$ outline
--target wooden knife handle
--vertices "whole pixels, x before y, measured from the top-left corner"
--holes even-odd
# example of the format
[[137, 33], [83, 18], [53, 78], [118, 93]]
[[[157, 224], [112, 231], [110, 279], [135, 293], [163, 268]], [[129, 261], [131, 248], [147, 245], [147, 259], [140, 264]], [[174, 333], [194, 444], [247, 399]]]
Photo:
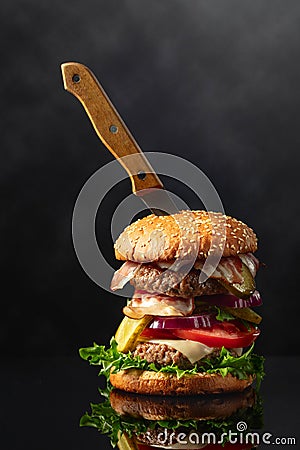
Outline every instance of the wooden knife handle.
[[[132, 191], [136, 194], [143, 189], [163, 188], [163, 185], [120, 116], [106, 94], [104, 90], [92, 72], [85, 66], [79, 63], [73, 62], [69, 62], [61, 65], [62, 74], [63, 76], [64, 88], [78, 98], [84, 107], [93, 125], [96, 132], [103, 143], [122, 165], [129, 175], [132, 183]], [[135, 154], [136, 156], [128, 161], [120, 159], [125, 156]]]

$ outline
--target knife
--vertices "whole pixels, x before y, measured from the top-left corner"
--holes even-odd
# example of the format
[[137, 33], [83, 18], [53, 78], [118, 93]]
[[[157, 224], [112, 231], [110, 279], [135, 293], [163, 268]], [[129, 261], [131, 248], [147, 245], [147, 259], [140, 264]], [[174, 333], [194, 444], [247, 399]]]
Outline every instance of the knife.
[[[147, 207], [156, 215], [165, 215], [177, 213], [178, 209], [164, 188], [163, 184], [157, 175], [107, 95], [95, 76], [90, 69], [82, 64], [74, 62], [68, 62], [61, 65], [64, 87], [69, 92], [79, 99], [83, 106], [98, 136], [102, 142], [121, 164], [127, 172], [131, 180], [133, 193], [143, 200]], [[125, 158], [129, 155], [134, 155], [134, 158]]]

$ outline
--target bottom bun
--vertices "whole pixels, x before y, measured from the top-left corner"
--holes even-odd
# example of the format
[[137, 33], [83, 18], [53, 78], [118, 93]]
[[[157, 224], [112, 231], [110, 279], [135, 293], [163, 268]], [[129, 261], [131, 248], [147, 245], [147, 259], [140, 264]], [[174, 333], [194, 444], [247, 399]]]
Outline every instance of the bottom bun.
[[192, 375], [187, 375], [177, 378], [176, 374], [172, 374], [163, 372], [145, 371], [134, 369], [129, 369], [110, 374], [110, 382], [115, 388], [129, 392], [142, 394], [163, 395], [187, 395], [210, 394], [242, 391], [252, 384], [254, 379], [251, 375], [246, 379], [241, 380], [229, 374], [225, 376], [218, 374], [214, 374], [200, 373]]

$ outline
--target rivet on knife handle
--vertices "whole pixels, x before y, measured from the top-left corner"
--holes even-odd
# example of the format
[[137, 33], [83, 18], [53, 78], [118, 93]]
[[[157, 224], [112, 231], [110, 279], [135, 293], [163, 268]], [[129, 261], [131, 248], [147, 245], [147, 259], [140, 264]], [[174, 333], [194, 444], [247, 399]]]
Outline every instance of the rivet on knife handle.
[[133, 160], [131, 164], [124, 164], [121, 159], [120, 162], [123, 166], [129, 175], [132, 183], [132, 191], [136, 194], [141, 190], [157, 188], [163, 188], [163, 184], [158, 177], [142, 152], [140, 148], [94, 75], [87, 67], [79, 63], [73, 62], [65, 63], [61, 66], [64, 84], [65, 89], [78, 98], [84, 107], [99, 137], [104, 144], [117, 159], [134, 154], [138, 155]]

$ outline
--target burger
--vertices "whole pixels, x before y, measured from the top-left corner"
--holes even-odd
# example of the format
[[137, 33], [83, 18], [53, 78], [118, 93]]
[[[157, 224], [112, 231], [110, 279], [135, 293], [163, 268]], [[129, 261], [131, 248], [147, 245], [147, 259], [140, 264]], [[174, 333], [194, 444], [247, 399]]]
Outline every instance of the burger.
[[256, 380], [258, 386], [264, 374], [263, 358], [253, 353], [254, 343], [260, 332], [258, 326], [262, 319], [252, 308], [259, 306], [263, 303], [255, 285], [255, 276], [260, 264], [254, 253], [257, 249], [257, 239], [253, 230], [241, 221], [223, 214], [204, 211], [183, 211], [177, 214], [166, 216], [149, 215], [129, 225], [121, 234], [115, 244], [116, 259], [126, 262], [115, 272], [111, 285], [113, 291], [121, 289], [129, 282], [134, 286], [134, 293], [123, 309], [124, 317], [108, 348], [97, 344], [80, 350], [80, 356], [92, 364], [101, 366], [100, 374], [104, 374], [111, 386], [128, 392], [157, 395], [191, 395], [243, 391]]
[[[219, 449], [226, 448], [244, 450], [253, 448], [258, 443], [256, 438], [252, 439], [252, 430], [262, 428], [262, 406], [261, 399], [251, 387], [243, 391], [229, 394], [222, 394], [198, 396], [152, 396], [129, 393], [114, 389], [110, 393], [110, 397], [100, 403], [92, 404], [90, 413], [86, 413], [81, 419], [80, 426], [93, 426], [100, 432], [109, 436], [113, 447], [117, 444], [120, 450], [151, 450], [156, 448], [179, 449]], [[239, 423], [247, 424], [242, 433], [235, 433], [242, 430]]]

